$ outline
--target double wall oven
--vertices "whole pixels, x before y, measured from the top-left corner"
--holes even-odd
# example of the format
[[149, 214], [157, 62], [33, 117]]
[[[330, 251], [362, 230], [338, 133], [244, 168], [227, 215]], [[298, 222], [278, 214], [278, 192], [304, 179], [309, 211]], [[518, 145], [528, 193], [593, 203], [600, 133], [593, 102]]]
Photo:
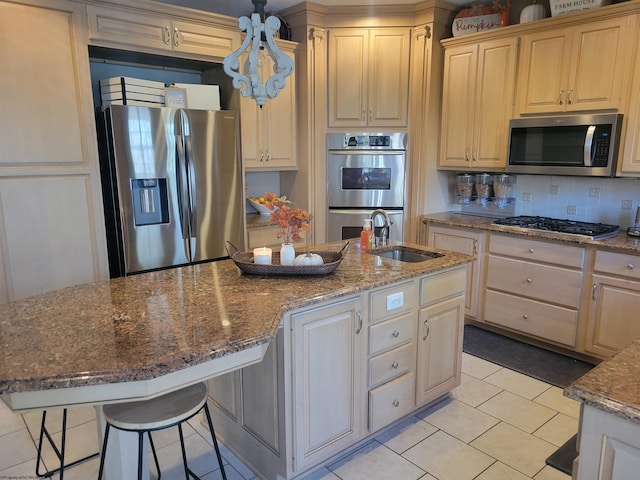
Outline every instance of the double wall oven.
[[[403, 240], [403, 232], [406, 183], [406, 133], [365, 133], [349, 134], [327, 134], [327, 202], [328, 206], [327, 227], [329, 242], [359, 237], [365, 218], [369, 218], [375, 209], [381, 208], [387, 211], [390, 221], [389, 238], [395, 240]], [[380, 230], [383, 226], [382, 216], [377, 216], [374, 228], [376, 237], [380, 235]]]

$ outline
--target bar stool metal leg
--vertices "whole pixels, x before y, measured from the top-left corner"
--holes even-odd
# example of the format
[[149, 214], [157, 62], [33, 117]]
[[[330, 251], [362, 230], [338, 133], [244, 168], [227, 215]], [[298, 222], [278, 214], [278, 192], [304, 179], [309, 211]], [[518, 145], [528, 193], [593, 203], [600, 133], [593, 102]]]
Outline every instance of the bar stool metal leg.
[[[39, 477], [49, 478], [59, 472], [59, 480], [63, 480], [64, 472], [64, 468], [69, 468], [93, 458], [99, 455], [99, 451], [65, 465], [64, 460], [66, 445], [66, 435], [67, 409], [64, 407], [62, 415], [61, 443], [59, 450], [46, 426], [46, 419], [47, 411], [43, 410], [42, 415], [41, 426], [38, 444], [36, 466], [36, 475]], [[40, 468], [42, 462], [42, 453], [43, 441], [45, 437], [56, 455], [60, 463], [58, 468], [46, 471], [41, 473]]]
[[220, 468], [223, 480], [227, 480], [226, 473], [224, 467], [222, 458], [216, 437], [209, 409], [207, 403], [204, 404], [204, 409], [208, 424], [209, 428], [212, 438], [214, 447]]

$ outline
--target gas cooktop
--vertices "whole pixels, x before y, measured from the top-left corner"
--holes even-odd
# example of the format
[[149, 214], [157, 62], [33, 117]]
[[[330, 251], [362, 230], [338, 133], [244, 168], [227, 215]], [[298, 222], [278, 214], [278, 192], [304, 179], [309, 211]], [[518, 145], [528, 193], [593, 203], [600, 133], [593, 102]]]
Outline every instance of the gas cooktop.
[[600, 239], [615, 235], [619, 232], [619, 226], [599, 223], [582, 222], [565, 219], [556, 219], [547, 217], [533, 216], [517, 216], [498, 219], [492, 223], [520, 230], [526, 229], [533, 230], [551, 231], [569, 237], [581, 236], [590, 239]]

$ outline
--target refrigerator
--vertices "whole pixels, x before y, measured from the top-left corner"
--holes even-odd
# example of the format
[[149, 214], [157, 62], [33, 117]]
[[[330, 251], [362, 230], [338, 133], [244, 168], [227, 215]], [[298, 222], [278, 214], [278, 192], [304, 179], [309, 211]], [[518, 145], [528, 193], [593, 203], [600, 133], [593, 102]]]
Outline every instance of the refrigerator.
[[230, 241], [240, 249], [244, 250], [244, 182], [239, 146], [239, 127], [237, 113], [233, 111], [193, 110], [157, 107], [112, 105], [97, 113], [97, 125], [110, 273], [111, 278], [157, 269], [226, 258], [225, 242]]

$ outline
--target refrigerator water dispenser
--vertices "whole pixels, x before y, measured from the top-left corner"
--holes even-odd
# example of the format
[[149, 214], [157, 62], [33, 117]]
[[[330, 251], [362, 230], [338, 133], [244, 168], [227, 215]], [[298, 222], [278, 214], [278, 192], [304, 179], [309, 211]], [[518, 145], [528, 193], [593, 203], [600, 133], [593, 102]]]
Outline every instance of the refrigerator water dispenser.
[[153, 225], [169, 222], [166, 178], [152, 178], [150, 179], [131, 179], [132, 196], [134, 205], [134, 220], [135, 226]]

